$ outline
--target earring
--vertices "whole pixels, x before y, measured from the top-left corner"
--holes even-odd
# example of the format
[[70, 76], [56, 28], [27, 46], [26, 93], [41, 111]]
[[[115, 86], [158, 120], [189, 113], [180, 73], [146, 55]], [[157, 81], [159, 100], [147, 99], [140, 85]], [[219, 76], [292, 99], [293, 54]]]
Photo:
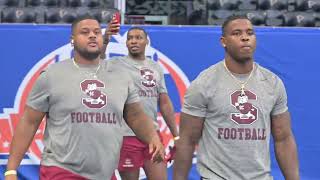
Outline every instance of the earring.
[[71, 39], [71, 42], [70, 42], [72, 46], [74, 45], [74, 41], [75, 40]]

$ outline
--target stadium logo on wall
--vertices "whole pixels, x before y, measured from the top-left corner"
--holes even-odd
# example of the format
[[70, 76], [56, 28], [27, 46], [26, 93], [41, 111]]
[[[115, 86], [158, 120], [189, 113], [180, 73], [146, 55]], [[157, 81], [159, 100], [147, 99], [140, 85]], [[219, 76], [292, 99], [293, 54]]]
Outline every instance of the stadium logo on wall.
[[[8, 156], [10, 143], [12, 138], [13, 132], [18, 122], [22, 118], [23, 109], [27, 99], [27, 97], [32, 87], [40, 73], [42, 71], [51, 64], [68, 59], [72, 58], [72, 52], [73, 48], [70, 44], [66, 44], [50, 53], [43, 58], [35, 65], [32, 68], [25, 77], [20, 86], [16, 95], [13, 108], [7, 109], [9, 108], [4, 109], [4, 113], [0, 115], [0, 155], [5, 158], [0, 159], [0, 164], [6, 164]], [[186, 89], [190, 83], [188, 79], [181, 69], [169, 58], [158, 50], [152, 47], [150, 42], [146, 50], [146, 55], [153, 60], [158, 62], [163, 69], [166, 77], [168, 87], [170, 86], [169, 90], [170, 96], [179, 97], [172, 100], [174, 104], [179, 104], [179, 109]], [[20, 164], [40, 164], [41, 153], [43, 149], [43, 143], [42, 139], [44, 134], [45, 120], [44, 120], [37, 131], [34, 139], [32, 142], [28, 152]], [[127, 49], [125, 44], [126, 38], [126, 33], [122, 35], [114, 35], [111, 42], [109, 43], [106, 56], [106, 59], [110, 58], [113, 56], [120, 56], [127, 55]], [[167, 151], [169, 151], [168, 146], [173, 144], [172, 136], [162, 117], [160, 115], [158, 118], [160, 129]], [[176, 112], [176, 117], [177, 123], [180, 112]]]

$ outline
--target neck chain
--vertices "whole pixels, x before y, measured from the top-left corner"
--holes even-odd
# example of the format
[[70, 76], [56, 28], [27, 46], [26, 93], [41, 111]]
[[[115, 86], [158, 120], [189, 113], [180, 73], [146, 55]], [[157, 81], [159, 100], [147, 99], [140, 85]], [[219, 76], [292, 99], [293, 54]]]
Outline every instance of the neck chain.
[[224, 66], [230, 76], [240, 85], [241, 89], [241, 91], [240, 95], [245, 95], [245, 86], [251, 78], [254, 70], [254, 63], [253, 63], [251, 72], [250, 73], [248, 77], [245, 81], [241, 81], [233, 75], [233, 73], [227, 68], [226, 63], [224, 60]]
[[[94, 73], [90, 72], [86, 72], [86, 74], [91, 75], [89, 76], [93, 75], [93, 78], [97, 78], [97, 74], [101, 66], [100, 60], [97, 68]], [[76, 63], [74, 57], [73, 60], [72, 60], [75, 67], [80, 71], [81, 71], [81, 67]]]

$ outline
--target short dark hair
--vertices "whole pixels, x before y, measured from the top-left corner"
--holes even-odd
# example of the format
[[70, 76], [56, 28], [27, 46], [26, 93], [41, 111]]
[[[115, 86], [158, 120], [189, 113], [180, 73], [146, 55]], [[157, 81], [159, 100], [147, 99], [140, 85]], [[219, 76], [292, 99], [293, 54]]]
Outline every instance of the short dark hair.
[[243, 15], [232, 15], [228, 17], [227, 17], [222, 26], [222, 33], [223, 37], [225, 35], [226, 27], [229, 23], [235, 20], [241, 19], [245, 19], [251, 22], [251, 21], [247, 16]]
[[142, 28], [137, 26], [133, 26], [135, 27], [131, 27], [128, 31], [127, 36], [129, 33], [130, 32], [133, 30], [139, 30], [143, 32], [146, 38], [148, 37], [148, 35], [146, 31]]
[[98, 22], [99, 22], [98, 19], [93, 16], [86, 14], [85, 15], [79, 16], [73, 21], [71, 26], [72, 34], [74, 34], [75, 27], [76, 27], [78, 23], [84, 20], [90, 19], [95, 20]]

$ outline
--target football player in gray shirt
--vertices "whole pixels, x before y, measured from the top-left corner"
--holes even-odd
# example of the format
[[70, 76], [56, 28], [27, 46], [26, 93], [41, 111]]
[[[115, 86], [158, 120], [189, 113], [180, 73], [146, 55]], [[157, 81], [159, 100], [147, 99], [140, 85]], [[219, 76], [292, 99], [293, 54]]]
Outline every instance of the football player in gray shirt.
[[[138, 91], [144, 110], [153, 120], [154, 125], [158, 131], [160, 137], [159, 126], [157, 120], [158, 112], [157, 112], [159, 104], [159, 109], [175, 140], [178, 139], [178, 133], [175, 121], [175, 115], [173, 107], [166, 88], [163, 70], [158, 63], [146, 57], [145, 53], [146, 47], [149, 41], [146, 31], [142, 28], [138, 27], [133, 27], [128, 30], [127, 35], [126, 45], [128, 49], [128, 56], [118, 57], [114, 57], [109, 61], [116, 62], [120, 62], [122, 69], [130, 74]], [[140, 167], [142, 167], [145, 171], [148, 179], [155, 180], [167, 180], [167, 166], [165, 161], [158, 163], [152, 162], [148, 153], [148, 145], [141, 141], [131, 129], [132, 128], [127, 127], [125, 133], [119, 161], [118, 170], [122, 179], [125, 180], [138, 180]]]
[[287, 105], [287, 97], [284, 85], [278, 76], [254, 62], [253, 55], [256, 48], [256, 36], [252, 24], [246, 16], [231, 16], [223, 23], [221, 43], [225, 50], [225, 59], [202, 72], [191, 84], [186, 93], [182, 109], [180, 127], [180, 138], [177, 142], [177, 152], [174, 164], [174, 180], [187, 180], [196, 143], [198, 144], [197, 155], [197, 168], [202, 179], [219, 180], [245, 180], [249, 179], [260, 180], [273, 180], [270, 167], [270, 136], [273, 135], [276, 159], [285, 178], [289, 180], [299, 180], [299, 169], [296, 143], [291, 129], [290, 118]]
[[16, 128], [11, 145], [9, 161], [8, 160], [6, 179], [17, 179], [16, 171], [34, 136], [42, 119], [46, 116], [46, 126], [44, 134], [44, 148], [40, 168], [40, 179], [110, 179], [118, 164], [123, 136], [123, 118], [139, 138], [149, 145], [153, 160], [161, 162], [164, 157], [164, 149], [150, 118], [144, 112], [137, 91], [129, 75], [106, 61], [101, 60], [100, 56], [103, 45], [103, 38], [99, 22], [92, 16], [84, 16], [75, 20], [72, 25], [72, 43], [74, 47], [74, 58], [53, 64], [40, 74], [28, 97], [23, 116]]

